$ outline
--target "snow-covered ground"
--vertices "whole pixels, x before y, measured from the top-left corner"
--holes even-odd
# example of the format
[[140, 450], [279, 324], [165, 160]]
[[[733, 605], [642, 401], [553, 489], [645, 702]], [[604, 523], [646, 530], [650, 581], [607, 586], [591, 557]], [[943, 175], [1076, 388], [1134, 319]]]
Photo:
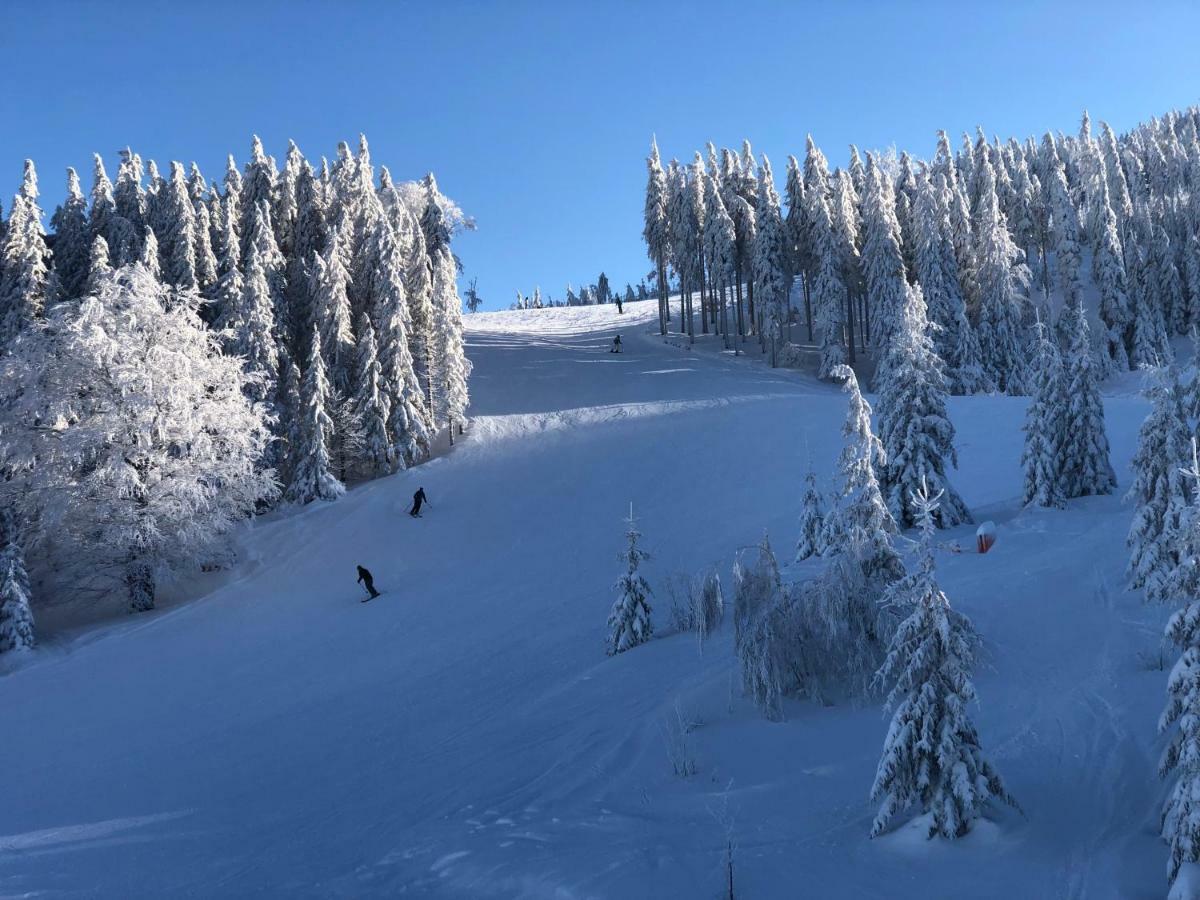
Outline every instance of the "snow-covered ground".
[[[1156, 668], [1163, 611], [1122, 590], [1129, 511], [1116, 496], [1073, 501], [1065, 512], [1019, 509], [1022, 398], [952, 399], [961, 465], [953, 480], [980, 520], [994, 519], [1000, 539], [989, 555], [942, 553], [939, 576], [951, 602], [970, 615], [987, 643], [977, 681], [981, 738], [1026, 814], [1005, 811], [957, 844], [927, 843], [908, 828], [871, 842], [868, 794], [887, 724], [879, 708], [788, 703], [785, 722], [765, 722], [739, 693], [729, 622], [700, 653], [692, 635], [669, 635], [610, 660], [602, 644], [630, 500], [644, 532], [659, 629], [666, 632], [666, 578], [716, 565], [727, 587], [734, 553], [769, 533], [782, 560], [789, 557], [809, 453], [824, 479], [832, 472], [846, 400], [832, 385], [718, 353], [711, 338], [692, 353], [657, 338], [654, 305], [479, 314], [466, 318], [475, 416], [470, 438], [430, 465], [356, 489], [339, 502], [258, 523], [244, 535], [244, 565], [208, 583], [208, 597], [103, 625], [44, 635], [43, 648], [0, 680], [0, 896], [165, 898], [169, 896], [651, 898], [722, 897], [724, 840], [732, 829], [737, 897], [995, 898], [1160, 897], [1165, 889], [1165, 850], [1157, 838], [1156, 722], [1166, 675]], [[1124, 380], [1106, 400], [1109, 431], [1122, 492], [1145, 404]], [[677, 705], [693, 727], [688, 737], [697, 775], [674, 776], [664, 733]], [[355, 564], [369, 566], [385, 595], [363, 606]], [[418, 485], [432, 501], [421, 521], [404, 514]], [[619, 327], [626, 352], [607, 353]], [[950, 535], [971, 548], [973, 528]]]

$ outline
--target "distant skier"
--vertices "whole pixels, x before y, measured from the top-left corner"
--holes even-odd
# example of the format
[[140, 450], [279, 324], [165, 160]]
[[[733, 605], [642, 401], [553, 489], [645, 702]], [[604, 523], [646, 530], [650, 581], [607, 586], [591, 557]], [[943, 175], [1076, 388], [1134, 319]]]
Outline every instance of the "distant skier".
[[623, 302], [620, 294], [618, 292], [615, 296], [615, 301], [618, 308], [618, 313], [621, 314], [623, 313]]
[[413, 505], [409, 513], [413, 517], [421, 517], [420, 511], [423, 504], [427, 502], [427, 498], [424, 491], [423, 486], [413, 495]]
[[614, 337], [613, 344], [610, 350], [610, 353], [622, 353], [622, 347], [621, 338], [619, 334]]
[[370, 596], [368, 599], [373, 599], [381, 595], [375, 588], [373, 582], [373, 577], [367, 569], [358, 564], [357, 568], [358, 576], [357, 583], [363, 583]]

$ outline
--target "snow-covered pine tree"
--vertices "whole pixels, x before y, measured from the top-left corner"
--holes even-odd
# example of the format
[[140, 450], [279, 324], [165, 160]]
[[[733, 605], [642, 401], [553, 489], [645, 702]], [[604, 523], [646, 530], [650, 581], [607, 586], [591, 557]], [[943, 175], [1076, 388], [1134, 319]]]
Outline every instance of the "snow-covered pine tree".
[[645, 201], [643, 237], [646, 243], [648, 256], [655, 267], [659, 296], [659, 312], [660, 332], [666, 335], [667, 323], [666, 265], [668, 260], [670, 241], [670, 224], [668, 216], [668, 199], [669, 195], [665, 172], [662, 167], [656, 140], [652, 140], [651, 152], [647, 159], [648, 178]]
[[825, 521], [826, 513], [824, 500], [817, 486], [816, 476], [810, 463], [805, 479], [805, 491], [802, 499], [799, 534], [796, 557], [797, 562], [823, 554], [826, 548]]
[[121, 237], [114, 245], [112, 236], [107, 236], [117, 264], [124, 265], [139, 258], [143, 253], [142, 242], [147, 229], [145, 196], [141, 181], [143, 172], [141, 158], [127, 147], [121, 153], [121, 162], [119, 166], [117, 180], [113, 192], [116, 214], [124, 223]]
[[[845, 318], [847, 339], [848, 361], [852, 366], [856, 360], [856, 342], [865, 347], [866, 339], [865, 305], [860, 312], [855, 310], [863, 301], [864, 296], [861, 257], [859, 250], [860, 238], [860, 201], [851, 176], [847, 171], [839, 170], [834, 175], [834, 185], [830, 207], [830, 214], [835, 241], [838, 247], [842, 283], [847, 293], [846, 314]], [[856, 332], [862, 337], [856, 339]]]
[[213, 249], [211, 237], [213, 229], [207, 206], [201, 201], [193, 202], [194, 225], [193, 234], [193, 250], [197, 287], [204, 294], [217, 282], [218, 263]]
[[194, 211], [181, 162], [171, 162], [170, 179], [161, 189], [157, 202], [158, 213], [161, 223], [159, 232], [161, 257], [163, 262], [163, 280], [181, 291], [195, 291], [198, 287], [195, 252], [195, 231], [196, 227]]
[[84, 289], [87, 294], [96, 294], [104, 282], [111, 274], [112, 270], [109, 258], [109, 249], [107, 243], [102, 236], [96, 235], [92, 242], [88, 266], [88, 274]]
[[452, 443], [456, 432], [461, 435], [467, 422], [466, 412], [469, 405], [468, 378], [473, 367], [465, 352], [462, 329], [462, 306], [457, 287], [455, 263], [448, 247], [443, 247], [433, 258], [433, 358], [436, 362], [437, 379], [433, 387], [434, 404], [432, 414], [434, 424], [445, 423]]
[[349, 392], [352, 380], [354, 353], [354, 339], [348, 290], [349, 274], [344, 265], [339, 245], [345, 238], [336, 225], [329, 237], [324, 253], [313, 257], [311, 268], [312, 276], [311, 290], [314, 324], [320, 333], [325, 369], [335, 390], [344, 395]]
[[312, 275], [308, 268], [314, 255], [324, 252], [326, 237], [326, 208], [320, 185], [307, 161], [302, 161], [295, 188], [296, 208], [291, 237], [292, 245], [287, 264], [287, 284], [289, 313], [298, 338], [307, 335], [314, 321], [314, 309], [311, 289]]
[[815, 330], [821, 353], [818, 374], [819, 378], [830, 378], [833, 372], [846, 362], [846, 312], [848, 305], [847, 293], [842, 279], [843, 267], [842, 249], [838, 244], [824, 191], [817, 189], [806, 195], [807, 246], [809, 250], [810, 282], [810, 297], [814, 315]]
[[626, 571], [618, 580], [615, 586], [618, 594], [609, 615], [608, 622], [609, 635], [606, 646], [608, 655], [615, 655], [650, 640], [653, 632], [649, 599], [652, 592], [649, 584], [639, 571], [641, 563], [649, 558], [649, 554], [637, 546], [641, 535], [637, 528], [631, 503], [626, 532], [628, 548], [618, 557], [626, 566]]
[[949, 482], [945, 464], [958, 465], [954, 442], [955, 430], [947, 415], [945, 401], [946, 385], [941, 362], [933, 349], [919, 286], [906, 285], [907, 300], [900, 320], [889, 345], [883, 367], [886, 375], [879, 389], [878, 430], [887, 460], [880, 477], [892, 517], [901, 528], [917, 524], [919, 511], [914, 499], [927, 484], [942, 499], [928, 511], [933, 525], [942, 529], [973, 521], [968, 508]]
[[360, 467], [369, 478], [389, 473], [395, 469], [395, 452], [389, 427], [390, 406], [382, 381], [382, 373], [378, 358], [374, 328], [365, 312], [360, 315], [358, 326], [355, 390], [352, 404], [363, 433], [362, 447], [359, 456]]
[[1023, 429], [1025, 436], [1021, 462], [1024, 472], [1023, 503], [1046, 507], [1061, 507], [1064, 500], [1062, 444], [1066, 406], [1065, 389], [1061, 357], [1057, 342], [1050, 339], [1047, 327], [1039, 317], [1035, 326], [1035, 348], [1031, 375], [1033, 396], [1027, 409]]
[[1153, 275], [1154, 295], [1158, 301], [1168, 329], [1176, 334], [1186, 334], [1191, 326], [1198, 323], [1187, 308], [1183, 292], [1183, 287], [1170, 235], [1162, 223], [1166, 215], [1161, 202], [1151, 214], [1154, 221], [1149, 249], [1149, 256]]
[[1026, 377], [1026, 359], [1022, 321], [1029, 280], [1029, 271], [1021, 260], [1022, 254], [1013, 242], [998, 202], [990, 163], [985, 160], [982, 166], [980, 208], [974, 256], [976, 268], [974, 278], [979, 300], [978, 340], [980, 345], [984, 375], [997, 389], [1009, 394], [1024, 393]]
[[381, 216], [376, 221], [373, 236], [367, 247], [373, 265], [368, 275], [368, 306], [370, 313], [378, 323], [378, 357], [381, 369], [381, 388], [388, 403], [388, 430], [398, 465], [407, 467], [426, 457], [429, 451], [429, 413], [413, 362], [408, 335], [411, 329], [410, 309], [404, 283], [404, 256], [387, 218]]
[[893, 712], [870, 798], [883, 802], [871, 828], [871, 837], [882, 835], [895, 816], [915, 807], [927, 820], [923, 825], [926, 837], [960, 838], [969, 832], [989, 801], [996, 799], [1015, 807], [1016, 803], [983, 751], [968, 706], [977, 699], [971, 677], [976, 636], [968, 619], [952, 610], [936, 579], [933, 539], [938, 496], [923, 492], [912, 499], [921, 523], [920, 569], [895, 582], [885, 594], [885, 605], [910, 611], [893, 636], [887, 656], [876, 677], [879, 683], [891, 685], [886, 704]]
[[[901, 250], [901, 237], [890, 182], [876, 166], [868, 173], [867, 192], [863, 200], [863, 237], [862, 260], [868, 295], [871, 303], [871, 332], [877, 360], [883, 359], [892, 337], [899, 324], [905, 302], [907, 285], [904, 260]], [[877, 372], [876, 381], [880, 379], [882, 372]]]
[[57, 208], [51, 220], [55, 233], [55, 241], [53, 259], [53, 299], [58, 300], [79, 298], [84, 291], [88, 275], [91, 240], [87, 218], [87, 202], [82, 192], [78, 176], [73, 168], [67, 168], [67, 196], [62, 205]]
[[1157, 369], [1145, 391], [1152, 409], [1140, 428], [1138, 446], [1132, 461], [1134, 478], [1125, 499], [1136, 504], [1126, 543], [1131, 550], [1127, 573], [1130, 589], [1144, 589], [1147, 602], [1164, 602], [1170, 599], [1172, 577], [1180, 561], [1180, 546], [1187, 520], [1190, 484], [1185, 474], [1189, 462], [1191, 432], [1184, 406], [1182, 390], [1174, 366]]
[[1127, 371], [1129, 367], [1129, 350], [1132, 344], [1133, 330], [1133, 316], [1129, 299], [1122, 250], [1117, 230], [1117, 218], [1111, 207], [1102, 162], [1098, 162], [1098, 173], [1091, 186], [1091, 208], [1095, 215], [1092, 264], [1093, 278], [1099, 289], [1101, 300], [1099, 314], [1105, 328], [1104, 350], [1112, 365], [1119, 371]]
[[15, 196], [0, 248], [0, 347], [8, 344], [13, 337], [41, 314], [45, 302], [48, 274], [47, 259], [49, 254], [45, 242], [41, 210], [38, 204], [38, 187], [36, 171], [32, 160], [25, 160], [22, 186]]
[[0, 550], [0, 653], [31, 649], [35, 644], [34, 618], [31, 609], [31, 591], [30, 580], [26, 570], [23, 552], [16, 533], [15, 517], [6, 512], [0, 519], [3, 526], [3, 546]]
[[[1082, 278], [1082, 255], [1077, 212], [1071, 200], [1065, 170], [1056, 151], [1050, 155], [1051, 166], [1048, 184], [1052, 222], [1051, 226], [1058, 285], [1062, 296], [1062, 309], [1066, 315], [1082, 300], [1083, 287]], [[1060, 339], [1066, 344], [1067, 338], [1062, 325], [1063, 320], [1060, 314]]]
[[1156, 292], [1154, 270], [1151, 260], [1135, 240], [1137, 229], [1130, 228], [1125, 242], [1129, 291], [1133, 302], [1133, 329], [1131, 353], [1131, 363], [1136, 367], [1156, 367], [1173, 358], [1165, 319]]
[[756, 215], [757, 229], [753, 248], [754, 256], [755, 298], [759, 306], [762, 323], [762, 337], [768, 346], [772, 367], [777, 364], [779, 346], [784, 337], [784, 327], [787, 318], [788, 290], [784, 272], [787, 246], [780, 206], [780, 201], [774, 185], [773, 176], [768, 158], [764, 154], [760, 171]]
[[1175, 579], [1176, 598], [1186, 604], [1170, 617], [1164, 637], [1180, 649], [1180, 656], [1168, 676], [1167, 701], [1158, 724], [1159, 733], [1169, 735], [1159, 766], [1160, 777], [1173, 780], [1162, 810], [1161, 832], [1169, 847], [1168, 883], [1174, 885], [1182, 867], [1196, 868], [1200, 860], [1200, 748], [1200, 594], [1198, 580], [1200, 576], [1200, 462], [1193, 439], [1188, 477], [1193, 481], [1193, 499], [1189, 508], [1185, 534], [1181, 536], [1180, 562]]
[[344, 486], [332, 473], [328, 445], [335, 427], [328, 411], [331, 389], [326, 377], [320, 330], [315, 325], [310, 339], [308, 364], [301, 387], [301, 414], [298, 431], [299, 442], [296, 449], [292, 479], [287, 489], [286, 500], [304, 505], [316, 499], [334, 501], [344, 493]]
[[34, 647], [34, 614], [30, 609], [29, 576], [25, 575], [24, 560], [18, 548], [9, 542], [0, 553], [0, 653], [6, 653], [12, 650], [27, 650]]
[[1063, 437], [1062, 449], [1064, 494], [1067, 499], [1076, 497], [1111, 493], [1116, 488], [1116, 477], [1109, 458], [1109, 447], [1104, 418], [1104, 409], [1096, 376], [1086, 315], [1081, 304], [1076, 304], [1073, 312], [1064, 319], [1070, 340], [1065, 367], [1065, 391], [1066, 405], [1062, 431]]
[[[271, 229], [271, 211], [275, 206], [276, 183], [278, 175], [273, 158], [265, 154], [262, 143], [257, 135], [252, 135], [251, 160], [246, 163], [243, 177], [239, 180], [238, 203], [240, 215], [239, 226], [241, 258], [248, 259], [250, 241], [262, 241], [262, 234], [256, 234], [256, 220], [260, 213], [261, 204], [266, 203], [265, 225]], [[270, 261], [263, 259], [264, 266], [270, 269]]]
[[843, 365], [831, 373], [833, 377], [844, 380], [843, 390], [849, 395], [847, 416], [841, 432], [846, 440], [838, 464], [842, 482], [835, 504], [826, 518], [826, 544], [838, 547], [854, 529], [860, 532], [862, 544], [860, 556], [864, 574], [889, 582], [903, 575], [903, 566], [891, 543], [891, 536], [897, 529], [880, 490], [877, 472], [887, 467], [887, 456], [882, 445], [871, 429], [871, 407], [861, 393], [853, 369]]
[[[276, 493], [273, 476], [258, 465], [269, 438], [263, 410], [249, 403], [243, 394], [246, 378], [239, 360], [219, 353], [215, 337], [186, 304], [168, 304], [165, 289], [139, 264], [115, 271], [94, 296], [50, 310], [48, 328], [31, 331], [0, 364], [0, 438], [8, 467], [0, 498], [28, 525], [27, 550], [38, 559], [39, 583], [48, 585], [48, 593], [97, 587], [98, 579], [112, 577], [136, 611], [153, 607], [156, 575], [194, 567], [226, 546], [227, 533]], [[36, 427], [47, 420], [60, 422], [61, 428]]]
[[116, 253], [119, 249], [119, 242], [128, 223], [118, 223], [113, 191], [113, 186], [106, 173], [102, 158], [99, 154], [94, 154], [93, 185], [90, 198], [91, 202], [88, 222], [91, 238], [103, 237], [110, 248], [110, 253]]
[[927, 307], [935, 350], [945, 366], [948, 386], [952, 393], [966, 394], [985, 389], [978, 339], [968, 319], [958, 280], [947, 203], [945, 176], [939, 172], [936, 185], [923, 171], [917, 178], [916, 193], [913, 211], [914, 267]]
[[138, 262], [155, 281], [162, 282], [161, 256], [156, 235], [152, 229], [147, 228], [140, 243], [141, 250]]
[[247, 371], [255, 376], [246, 383], [249, 398], [256, 402], [263, 402], [274, 396], [277, 388], [279, 358], [278, 347], [274, 334], [274, 313], [266, 273], [262, 264], [258, 246], [252, 243], [249, 248], [242, 292], [237, 304], [225, 325], [231, 332], [229, 347], [231, 354], [242, 359]]

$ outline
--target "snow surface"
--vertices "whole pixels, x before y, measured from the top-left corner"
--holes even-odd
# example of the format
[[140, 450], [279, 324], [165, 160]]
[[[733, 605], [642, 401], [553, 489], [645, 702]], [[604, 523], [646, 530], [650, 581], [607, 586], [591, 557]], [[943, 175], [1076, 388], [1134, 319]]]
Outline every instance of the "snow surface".
[[[668, 635], [666, 577], [716, 565], [728, 590], [733, 554], [769, 533], [782, 562], [793, 549], [809, 453], [826, 488], [840, 442], [846, 398], [832, 385], [719, 352], [716, 340], [698, 338], [694, 352], [657, 337], [655, 304], [468, 315], [467, 349], [475, 364], [471, 434], [445, 457], [296, 514], [274, 514], [245, 531], [242, 566], [179, 592], [204, 598], [97, 626], [43, 633], [43, 645], [0, 678], [0, 896], [136, 898], [173, 896], [646, 898], [723, 896], [726, 829], [732, 828], [738, 897], [985, 898], [1162, 897], [1166, 852], [1155, 832], [1160, 797], [1155, 726], [1167, 673], [1157, 668], [1164, 609], [1148, 608], [1121, 587], [1130, 510], [1115, 496], [1072, 501], [1064, 512], [1019, 509], [1022, 398], [952, 398], [961, 468], [950, 476], [979, 521], [994, 520], [1000, 537], [991, 553], [940, 554], [940, 584], [983, 635], [976, 716], [984, 747], [1027, 815], [1004, 810], [959, 843], [925, 842], [909, 824], [871, 842], [869, 791], [888, 722], [879, 708], [786, 703], [786, 722], [765, 722], [739, 693], [729, 620], [700, 653], [693, 635]], [[643, 530], [658, 637], [611, 659], [602, 647], [630, 500]], [[1105, 400], [1114, 461], [1123, 492], [1144, 404], [1128, 377]], [[676, 702], [692, 727], [686, 738], [698, 773], [687, 780], [674, 776], [665, 738]], [[367, 565], [386, 594], [363, 606], [353, 567]], [[420, 521], [404, 514], [418, 485], [433, 501]], [[945, 536], [970, 550], [974, 525]], [[626, 352], [607, 353], [619, 327]]]

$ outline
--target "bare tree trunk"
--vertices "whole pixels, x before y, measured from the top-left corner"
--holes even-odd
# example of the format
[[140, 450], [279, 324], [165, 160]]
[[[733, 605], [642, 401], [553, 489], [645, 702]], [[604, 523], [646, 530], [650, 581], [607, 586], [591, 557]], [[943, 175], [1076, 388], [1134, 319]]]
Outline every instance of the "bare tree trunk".
[[814, 333], [813, 318], [808, 277], [806, 273], [802, 277], [802, 281], [808, 339], [811, 344], [814, 340]]
[[854, 311], [855, 299], [847, 292], [847, 301], [846, 306], [848, 318], [846, 331], [848, 339], [848, 362], [852, 367], [856, 361], [855, 338], [855, 318]]

